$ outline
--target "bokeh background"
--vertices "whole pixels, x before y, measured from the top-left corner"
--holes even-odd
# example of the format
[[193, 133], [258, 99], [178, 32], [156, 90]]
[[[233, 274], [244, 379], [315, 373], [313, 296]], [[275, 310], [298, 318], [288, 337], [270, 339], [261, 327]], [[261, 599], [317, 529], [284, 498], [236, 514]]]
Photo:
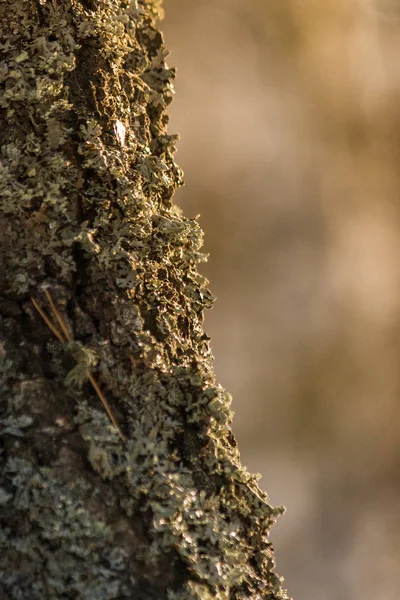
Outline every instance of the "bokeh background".
[[263, 475], [261, 483], [275, 505], [285, 504], [287, 511], [270, 533], [277, 553], [278, 570], [294, 600], [397, 600], [400, 596], [400, 142], [400, 2], [391, 0], [164, 0], [166, 16], [162, 26], [171, 55], [168, 64], [178, 66], [177, 93], [170, 110], [170, 131], [182, 134], [177, 159], [185, 172], [186, 186], [175, 197], [189, 218], [200, 213], [210, 259], [203, 270], [218, 301], [206, 319], [206, 328], [211, 337], [218, 379], [233, 395], [234, 425], [244, 464]]

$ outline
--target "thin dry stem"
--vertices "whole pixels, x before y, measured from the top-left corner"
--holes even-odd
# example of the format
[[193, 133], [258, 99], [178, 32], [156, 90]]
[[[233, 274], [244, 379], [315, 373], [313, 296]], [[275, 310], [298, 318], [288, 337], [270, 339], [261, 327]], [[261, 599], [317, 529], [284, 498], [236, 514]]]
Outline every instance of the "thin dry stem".
[[72, 338], [66, 326], [64, 321], [58, 311], [55, 305], [51, 295], [49, 291], [46, 289], [44, 289], [44, 292], [53, 312], [54, 315], [60, 326], [62, 331], [64, 334], [66, 341], [71, 342]]
[[46, 324], [49, 328], [59, 340], [60, 342], [64, 343], [65, 341], [61, 334], [60, 333], [52, 323], [46, 314], [37, 302], [32, 296], [31, 300], [34, 306]]
[[117, 430], [121, 438], [125, 443], [126, 439], [119, 427], [119, 426], [113, 414], [110, 406], [108, 402], [104, 396], [93, 375], [89, 372], [88, 377], [93, 387], [101, 401], [112, 423]]
[[[31, 299], [34, 306], [46, 324], [60, 342], [64, 343], [73, 341], [73, 339], [69, 332], [63, 319], [57, 309], [49, 291], [45, 289], [44, 291], [53, 313], [65, 337], [65, 340], [62, 334], [53, 324], [36, 300], [32, 296]], [[103, 405], [108, 415], [111, 422], [117, 430], [118, 433], [121, 439], [125, 442], [126, 440], [113, 414], [109, 404], [102, 392], [95, 378], [91, 372], [88, 375], [89, 380]]]

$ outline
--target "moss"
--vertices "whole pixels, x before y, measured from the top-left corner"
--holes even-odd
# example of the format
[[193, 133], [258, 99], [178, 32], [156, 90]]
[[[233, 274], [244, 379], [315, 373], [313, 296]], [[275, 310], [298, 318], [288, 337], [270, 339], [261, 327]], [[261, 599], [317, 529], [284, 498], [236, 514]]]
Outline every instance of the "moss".
[[[119, 0], [54, 2], [30, 0], [5, 0], [0, 6], [1, 55], [0, 72], [0, 214], [1, 332], [0, 365], [2, 392], [8, 400], [1, 409], [0, 434], [3, 439], [0, 486], [1, 550], [0, 591], [7, 599], [78, 598], [89, 599], [134, 598], [204, 599], [211, 598], [287, 598], [273, 569], [274, 561], [267, 530], [282, 511], [271, 507], [256, 478], [243, 470], [231, 429], [230, 397], [215, 381], [208, 339], [203, 330], [203, 312], [214, 300], [196, 267], [206, 258], [201, 251], [202, 233], [196, 220], [186, 219], [172, 201], [174, 191], [183, 177], [173, 158], [177, 136], [168, 135], [166, 109], [171, 99], [175, 71], [167, 66], [162, 37], [154, 23], [161, 10], [160, 2]], [[30, 296], [45, 304], [44, 288], [49, 290], [75, 341], [70, 354], [53, 335], [33, 307]], [[128, 441], [123, 444], [85, 379], [95, 366], [97, 376]]]

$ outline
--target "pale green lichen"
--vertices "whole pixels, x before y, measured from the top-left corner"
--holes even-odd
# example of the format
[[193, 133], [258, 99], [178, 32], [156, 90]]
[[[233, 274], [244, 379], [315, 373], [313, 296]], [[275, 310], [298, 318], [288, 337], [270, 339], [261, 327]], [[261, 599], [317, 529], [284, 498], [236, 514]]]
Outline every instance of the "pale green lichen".
[[[159, 1], [109, 0], [73, 0], [63, 3], [41, 0], [4, 0], [0, 5], [0, 386], [4, 402], [0, 408], [0, 465], [0, 554], [0, 596], [12, 600], [59, 599], [105, 600], [130, 598], [182, 600], [285, 599], [280, 580], [273, 572], [273, 552], [266, 534], [282, 509], [273, 509], [257, 485], [257, 478], [243, 470], [231, 430], [230, 396], [215, 383], [208, 337], [203, 333], [203, 312], [214, 300], [196, 266], [206, 258], [201, 251], [202, 233], [196, 220], [186, 219], [171, 200], [175, 187], [182, 183], [182, 174], [173, 159], [176, 137], [168, 134], [165, 110], [171, 99], [174, 70], [166, 66], [162, 39], [153, 22], [161, 10]], [[43, 299], [43, 286], [47, 287], [75, 340], [71, 354], [52, 334], [33, 307], [30, 296]], [[86, 380], [93, 368], [128, 441], [123, 444]]]
[[80, 387], [87, 382], [90, 373], [98, 361], [96, 352], [92, 349], [83, 345], [79, 342], [75, 341], [71, 341], [66, 345], [66, 349], [74, 358], [78, 363], [70, 370], [65, 379], [65, 383], [68, 387], [72, 387], [76, 386]]

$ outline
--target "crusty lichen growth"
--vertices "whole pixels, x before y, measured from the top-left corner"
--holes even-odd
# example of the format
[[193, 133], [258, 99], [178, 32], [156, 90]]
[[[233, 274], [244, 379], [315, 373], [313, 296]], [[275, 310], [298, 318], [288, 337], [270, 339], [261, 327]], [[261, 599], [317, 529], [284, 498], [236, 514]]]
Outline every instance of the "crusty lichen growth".
[[[274, 559], [267, 532], [281, 510], [270, 507], [255, 478], [242, 469], [231, 429], [230, 396], [215, 382], [208, 340], [202, 329], [203, 311], [213, 300], [196, 266], [202, 261], [202, 233], [196, 221], [186, 219], [170, 199], [182, 176], [173, 159], [175, 136], [168, 135], [165, 110], [171, 99], [174, 70], [166, 67], [162, 37], [154, 25], [161, 2], [146, 0], [3, 0], [0, 4], [0, 377], [1, 388], [0, 433], [2, 437], [0, 487], [0, 598], [24, 600], [67, 598], [91, 600], [134, 599], [286, 599], [279, 578], [273, 573]], [[128, 442], [122, 443], [90, 386], [70, 386], [74, 359], [51, 333], [33, 307], [29, 297], [44, 299], [44, 288], [50, 291], [76, 343], [92, 350], [97, 359], [96, 374]]]

